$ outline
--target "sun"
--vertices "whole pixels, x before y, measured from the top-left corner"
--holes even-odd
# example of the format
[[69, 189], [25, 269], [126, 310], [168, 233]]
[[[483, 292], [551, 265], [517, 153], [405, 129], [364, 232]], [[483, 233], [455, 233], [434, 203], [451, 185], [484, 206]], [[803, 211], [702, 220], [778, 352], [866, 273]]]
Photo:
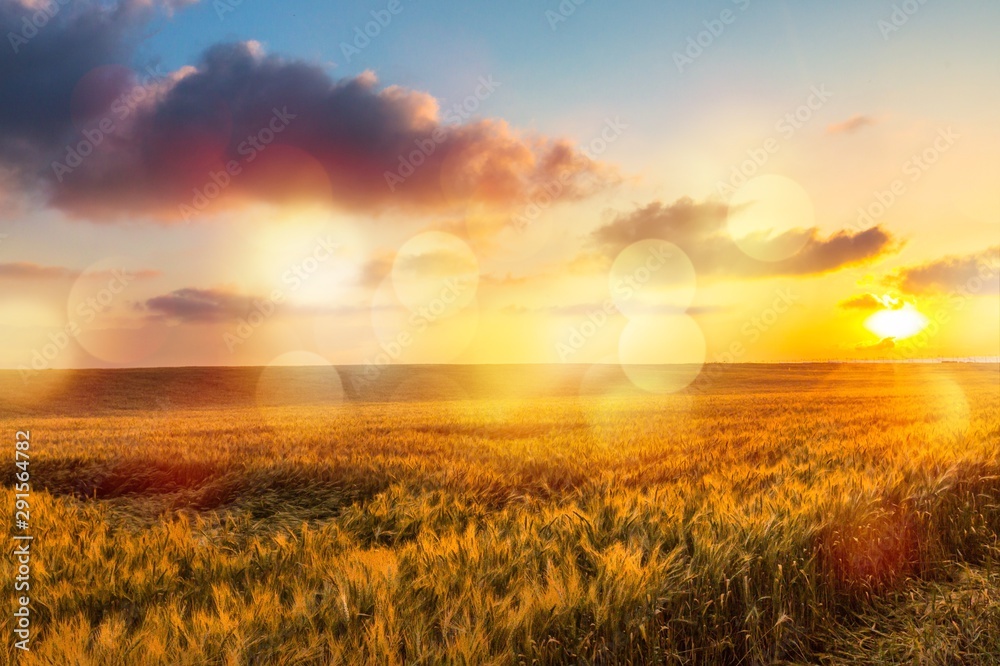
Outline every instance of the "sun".
[[867, 329], [881, 338], [892, 338], [898, 341], [912, 336], [922, 331], [928, 325], [928, 319], [911, 304], [906, 302], [902, 307], [880, 310], [872, 314], [865, 320], [864, 325]]

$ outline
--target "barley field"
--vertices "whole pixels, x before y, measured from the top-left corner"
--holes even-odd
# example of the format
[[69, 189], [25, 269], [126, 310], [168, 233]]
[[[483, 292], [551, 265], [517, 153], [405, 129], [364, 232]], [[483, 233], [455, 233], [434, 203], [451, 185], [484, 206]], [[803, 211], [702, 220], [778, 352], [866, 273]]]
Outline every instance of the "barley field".
[[[1, 375], [0, 424], [11, 457], [3, 501], [14, 507], [14, 432], [31, 430], [33, 649], [23, 654], [4, 639], [3, 663], [153, 665], [280, 664], [996, 664], [1000, 655], [1000, 367], [966, 364], [710, 366], [682, 393], [662, 396], [636, 392], [616, 367], [398, 367], [369, 380], [351, 368], [291, 368], [263, 375], [255, 368], [50, 371], [24, 385], [15, 372]], [[0, 580], [13, 609], [13, 567], [6, 566]]]

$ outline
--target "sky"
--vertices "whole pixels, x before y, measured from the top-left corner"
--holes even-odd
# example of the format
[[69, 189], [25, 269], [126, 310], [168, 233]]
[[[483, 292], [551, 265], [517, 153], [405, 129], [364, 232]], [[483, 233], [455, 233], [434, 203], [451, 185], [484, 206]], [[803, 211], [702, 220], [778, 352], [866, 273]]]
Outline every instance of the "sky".
[[676, 391], [707, 363], [1000, 357], [1000, 57], [1000, 5], [992, 1], [682, 2], [380, 0], [353, 3], [159, 0], [0, 0], [0, 366], [20, 370], [26, 381], [49, 368], [217, 365], [364, 364], [374, 373], [395, 363], [670, 363], [689, 365], [692, 376], [649, 390]]

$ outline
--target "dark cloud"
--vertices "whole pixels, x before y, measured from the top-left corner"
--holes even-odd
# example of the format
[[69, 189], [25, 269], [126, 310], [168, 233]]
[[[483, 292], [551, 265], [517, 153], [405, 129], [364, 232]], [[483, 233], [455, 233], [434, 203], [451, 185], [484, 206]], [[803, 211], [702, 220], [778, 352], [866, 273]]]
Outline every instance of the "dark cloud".
[[[39, 168], [39, 154], [56, 150], [72, 139], [75, 133], [70, 111], [72, 94], [79, 81], [96, 67], [129, 62], [139, 29], [156, 13], [155, 4], [144, 0], [123, 0], [107, 10], [88, 2], [27, 3], [16, 0], [0, 0], [0, 32], [5, 43], [0, 50], [0, 152], [0, 161], [29, 168]], [[43, 3], [55, 9], [50, 14], [42, 7]]]
[[842, 301], [838, 304], [840, 308], [867, 311], [872, 311], [886, 309], [901, 309], [905, 304], [904, 300], [887, 297], [882, 297], [869, 293], [865, 293]]
[[716, 235], [724, 230], [728, 207], [722, 203], [713, 202], [697, 203], [689, 198], [682, 198], [669, 205], [658, 201], [651, 203], [628, 214], [619, 215], [610, 222], [593, 233], [594, 239], [602, 245], [616, 250], [643, 239], [660, 237], [666, 232], [676, 238], [695, 238], [699, 236]]
[[889, 233], [879, 225], [860, 232], [840, 231], [833, 235], [825, 238], [821, 237], [816, 229], [810, 230], [806, 244], [799, 253], [785, 261], [774, 263], [775, 273], [798, 275], [824, 273], [871, 260], [898, 249], [899, 245]]
[[275, 315], [304, 317], [371, 313], [371, 308], [359, 306], [329, 307], [294, 304], [287, 301], [283, 293], [269, 295], [241, 293], [226, 287], [214, 288], [199, 288], [189, 287], [176, 290], [167, 294], [154, 297], [136, 305], [136, 309], [154, 319], [164, 319], [186, 323], [215, 323], [232, 321], [244, 318], [256, 311], [265, 317]]
[[207, 323], [231, 320], [246, 316], [253, 308], [255, 299], [251, 296], [237, 293], [224, 289], [211, 289], [183, 288], [169, 294], [148, 299], [141, 308], [155, 315], [187, 322]]
[[846, 120], [841, 122], [830, 124], [826, 129], [826, 134], [854, 133], [865, 127], [877, 125], [878, 121], [871, 116], [859, 114], [855, 114]]
[[1000, 246], [995, 246], [981, 252], [960, 256], [950, 256], [915, 266], [900, 269], [888, 277], [886, 282], [902, 291], [913, 294], [946, 293], [955, 292], [977, 294], [1000, 294]]
[[699, 274], [703, 276], [757, 277], [819, 274], [870, 261], [897, 249], [900, 244], [879, 225], [860, 232], [842, 231], [823, 238], [816, 228], [789, 232], [773, 240], [778, 247], [792, 240], [802, 248], [794, 255], [781, 261], [765, 262], [751, 258], [738, 247], [726, 230], [728, 207], [720, 202], [697, 203], [687, 197], [670, 204], [655, 202], [624, 215], [620, 215], [608, 224], [593, 232], [592, 239], [599, 249], [608, 256], [614, 256], [631, 243], [648, 238], [660, 238], [674, 243], [687, 253]]
[[[564, 141], [520, 134], [500, 120], [478, 119], [474, 111], [441, 110], [431, 95], [395, 86], [380, 87], [371, 73], [336, 81], [319, 66], [265, 55], [256, 43], [221, 44], [208, 48], [197, 65], [148, 82], [120, 65], [130, 63], [137, 39], [147, 21], [177, 5], [144, 0], [124, 0], [111, 10], [66, 5], [17, 53], [1, 49], [0, 170], [15, 172], [25, 185], [48, 192], [54, 205], [77, 215], [101, 220], [140, 215], [169, 221], [255, 202], [280, 203], [307, 200], [371, 212], [389, 209], [441, 211], [474, 201], [503, 208], [522, 203], [547, 183], [559, 179], [564, 199], [580, 198], [605, 185], [608, 172]], [[28, 10], [18, 2], [0, 0], [0, 30], [16, 31]], [[503, 84], [486, 75], [470, 83], [470, 92], [484, 99]]]

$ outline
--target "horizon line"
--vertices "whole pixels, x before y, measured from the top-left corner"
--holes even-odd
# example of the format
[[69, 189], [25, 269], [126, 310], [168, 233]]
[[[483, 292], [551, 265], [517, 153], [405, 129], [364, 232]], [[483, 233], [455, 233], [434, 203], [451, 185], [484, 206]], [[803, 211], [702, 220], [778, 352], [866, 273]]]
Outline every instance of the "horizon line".
[[[31, 373], [88, 371], [92, 370], [113, 371], [183, 369], [249, 369], [275, 367], [291, 368], [302, 367], [367, 368], [373, 366], [382, 369], [393, 367], [405, 368], [438, 367], [516, 367], [520, 366], [541, 367], [587, 367], [594, 366], [685, 367], [698, 364], [694, 363], [618, 363], [614, 362], [570, 363], [508, 362], [504, 363], [399, 363], [379, 364], [343, 363], [288, 365], [239, 365], [235, 364], [197, 365], [132, 366], [124, 367], [89, 366], [74, 368], [45, 368], [40, 370], [30, 369]], [[960, 363], [988, 365], [1000, 364], [1000, 356], [969, 356], [965, 357], [933, 357], [913, 359], [832, 359], [728, 362], [712, 361], [699, 364], [703, 366], [797, 365], [904, 364], [927, 364]], [[0, 372], [24, 372], [27, 368], [2, 367]]]

